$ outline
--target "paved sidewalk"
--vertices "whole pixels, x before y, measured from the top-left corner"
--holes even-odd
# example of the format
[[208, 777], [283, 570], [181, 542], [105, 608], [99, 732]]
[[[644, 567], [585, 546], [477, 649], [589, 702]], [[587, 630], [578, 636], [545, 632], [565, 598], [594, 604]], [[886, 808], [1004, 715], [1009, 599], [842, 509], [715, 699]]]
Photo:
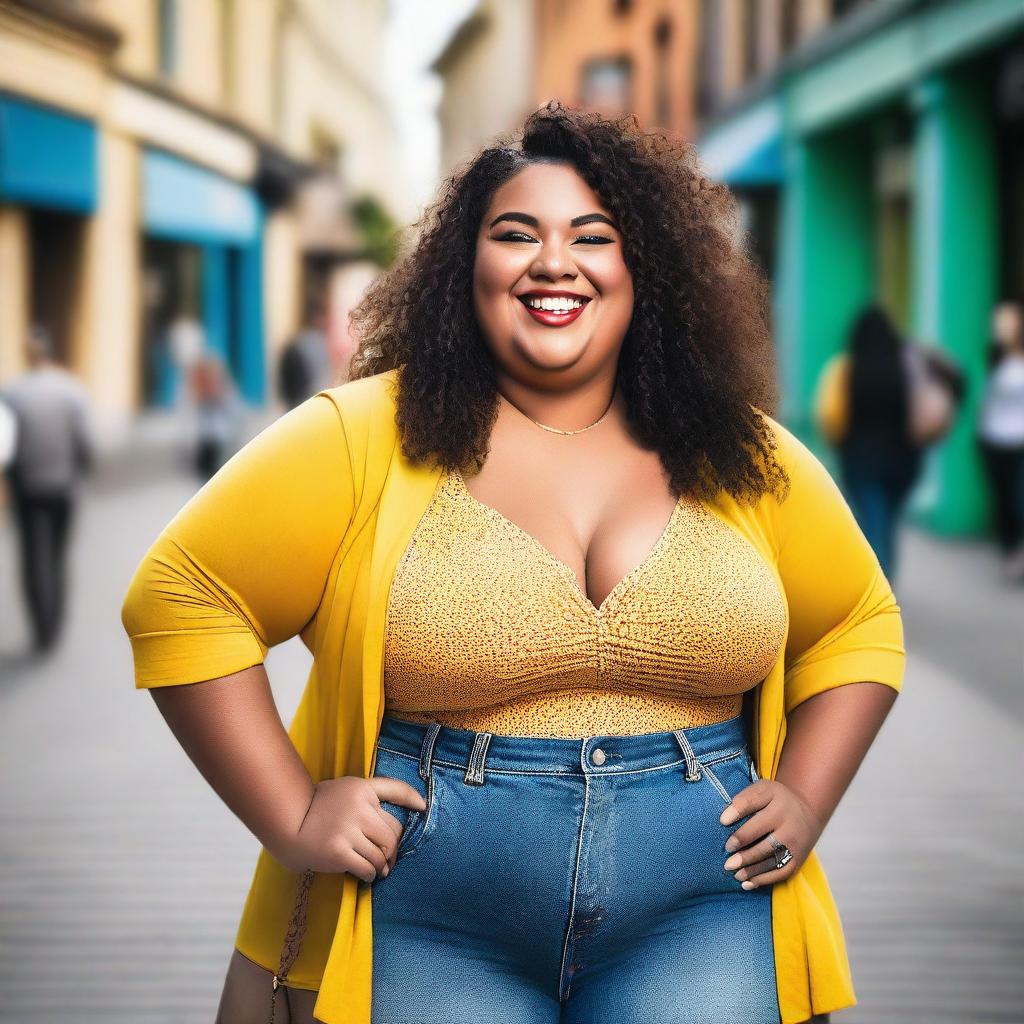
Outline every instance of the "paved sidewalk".
[[[43, 665], [21, 664], [16, 656], [25, 634], [16, 592], [13, 538], [0, 513], [0, 606], [19, 612], [0, 617], [0, 778], [0, 1021], [21, 1024], [96, 1022], [211, 1024], [258, 845], [203, 781], [174, 740], [148, 694], [133, 691], [129, 650], [118, 613], [132, 570], [157, 531], [194, 490], [190, 479], [169, 478], [134, 487], [94, 489], [74, 526], [71, 611], [64, 646]], [[1024, 716], [1013, 709], [1024, 687], [1021, 652], [1024, 592], [1007, 594], [995, 584], [993, 555], [982, 545], [952, 545], [907, 532], [904, 575], [896, 588], [904, 609], [910, 652], [905, 690], [819, 846], [846, 928], [860, 1005], [834, 1016], [834, 1024], [976, 1024], [1024, 1020], [1024, 976], [1018, 961], [1024, 935], [1024, 886], [1017, 868], [1024, 796], [1018, 783]], [[289, 722], [305, 681], [309, 654], [297, 638], [269, 653], [268, 669], [284, 720]], [[972, 658], [950, 654], [960, 636], [977, 652]]]
[[1024, 935], [1024, 889], [1018, 849], [1024, 816], [1024, 791], [1019, 784], [1024, 725], [912, 650], [903, 692], [818, 846], [843, 919], [859, 1006], [833, 1016], [837, 1024], [973, 1024], [1024, 1021], [1024, 978], [1019, 965]]

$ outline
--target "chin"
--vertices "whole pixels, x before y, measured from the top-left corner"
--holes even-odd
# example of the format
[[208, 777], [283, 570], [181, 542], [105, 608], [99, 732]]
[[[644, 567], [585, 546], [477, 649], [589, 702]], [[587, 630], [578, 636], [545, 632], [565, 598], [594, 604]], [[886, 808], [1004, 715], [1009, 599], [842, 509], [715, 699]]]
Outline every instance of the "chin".
[[513, 343], [511, 355], [513, 359], [527, 362], [531, 366], [548, 371], [556, 371], [570, 368], [578, 363], [585, 355], [589, 345], [585, 342], [569, 350], [556, 346], [549, 347], [532, 343], [523, 344]]

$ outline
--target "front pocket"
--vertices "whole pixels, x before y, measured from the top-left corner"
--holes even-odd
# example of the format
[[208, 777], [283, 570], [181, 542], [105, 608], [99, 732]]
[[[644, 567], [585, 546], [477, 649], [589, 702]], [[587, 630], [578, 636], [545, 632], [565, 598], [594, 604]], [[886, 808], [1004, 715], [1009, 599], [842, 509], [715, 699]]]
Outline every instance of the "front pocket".
[[434, 804], [435, 782], [433, 767], [426, 781], [419, 776], [419, 759], [378, 746], [373, 777], [386, 777], [398, 779], [407, 783], [423, 797], [427, 805], [424, 812], [382, 799], [379, 804], [383, 810], [397, 818], [402, 825], [402, 831], [397, 844], [395, 863], [414, 851], [422, 842], [432, 828]]
[[745, 747], [729, 755], [701, 763], [703, 773], [718, 794], [725, 806], [740, 792], [756, 781], [757, 775], [749, 750]]

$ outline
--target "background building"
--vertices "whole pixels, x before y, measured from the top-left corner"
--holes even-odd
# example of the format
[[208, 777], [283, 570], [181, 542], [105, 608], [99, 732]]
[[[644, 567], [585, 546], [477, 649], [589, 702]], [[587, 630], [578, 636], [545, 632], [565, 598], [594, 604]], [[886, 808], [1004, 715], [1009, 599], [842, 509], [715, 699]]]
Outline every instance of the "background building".
[[517, 127], [531, 110], [535, 55], [534, 21], [536, 4], [543, 0], [522, 0], [512, 4], [498, 0], [482, 0], [459, 27], [431, 66], [431, 70], [441, 76], [443, 88], [438, 114], [441, 136], [441, 173], [446, 175], [460, 162], [471, 157], [497, 134]]
[[810, 401], [821, 366], [843, 344], [850, 320], [870, 299], [877, 299], [909, 335], [948, 348], [968, 373], [969, 393], [953, 435], [933, 450], [910, 511], [918, 521], [945, 534], [977, 533], [988, 526], [987, 496], [973, 434], [985, 368], [990, 310], [999, 299], [1024, 297], [1024, 6], [1017, 0], [878, 0], [749, 4], [730, 0], [702, 4], [699, 145], [709, 167], [742, 197], [760, 252], [776, 283], [775, 324], [783, 372], [784, 419], [810, 437]]
[[245, 398], [256, 404], [268, 398], [276, 351], [300, 323], [305, 297], [342, 294], [351, 269], [364, 281], [372, 248], [363, 226], [408, 215], [390, 107], [378, 85], [375, 62], [387, 23], [386, 0], [346, 5], [343, 18], [331, 0], [0, 0], [0, 341], [0, 378], [22, 367], [22, 338], [29, 322], [42, 321], [54, 332], [63, 361], [86, 381], [104, 434], [124, 432], [137, 409], [172, 403], [179, 382], [173, 347], [172, 324], [200, 328], [209, 345], [223, 354]]
[[685, 136], [692, 135], [695, 28], [698, 4], [658, 0], [610, 0], [594, 3], [584, 0], [539, 0], [536, 23], [537, 58], [534, 91], [537, 106], [556, 96], [568, 103], [611, 112], [634, 112], [643, 125], [662, 127]]
[[518, 127], [529, 112], [555, 97], [568, 104], [619, 113], [636, 112], [642, 123], [661, 126], [688, 137], [693, 132], [693, 75], [696, 5], [665, 0], [607, 0], [478, 0], [430, 68], [443, 78], [443, 95], [438, 111], [441, 133], [441, 172], [446, 174], [500, 134]]

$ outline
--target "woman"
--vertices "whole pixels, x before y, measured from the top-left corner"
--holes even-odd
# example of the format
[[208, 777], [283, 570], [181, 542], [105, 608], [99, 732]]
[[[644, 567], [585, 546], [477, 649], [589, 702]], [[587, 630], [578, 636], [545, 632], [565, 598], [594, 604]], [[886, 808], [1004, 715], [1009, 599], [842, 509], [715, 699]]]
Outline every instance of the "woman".
[[[832, 478], [801, 443], [762, 409], [774, 404], [766, 283], [735, 240], [735, 206], [726, 188], [701, 176], [692, 147], [639, 131], [635, 118], [609, 120], [550, 104], [528, 117], [518, 145], [487, 148], [447, 183], [414, 250], [369, 291], [354, 315], [362, 337], [349, 382], [313, 397], [256, 437], [173, 519], [139, 567], [122, 609], [140, 688], [149, 688], [176, 735], [208, 780], [263, 844], [220, 1006], [222, 1024], [258, 1018], [281, 980], [293, 1020], [407, 1022], [619, 1020], [796, 1022], [855, 1002], [839, 919], [813, 847], [900, 689], [905, 660], [899, 606]], [[281, 728], [262, 663], [268, 648], [298, 633], [314, 654], [310, 680], [288, 734]]]
[[1024, 308], [1018, 302], [1006, 301], [998, 304], [992, 314], [993, 342], [991, 348], [990, 367], [977, 424], [977, 439], [992, 493], [997, 542], [999, 547], [1004, 581], [1011, 583], [1024, 582]]
[[895, 579], [897, 555], [896, 532], [903, 507], [920, 474], [924, 449], [911, 437], [911, 388], [909, 359], [913, 356], [883, 309], [872, 303], [857, 316], [850, 330], [847, 349], [829, 363], [823, 371], [816, 404], [816, 415], [825, 435], [837, 444], [844, 491], [861, 527], [877, 555], [887, 579]]

